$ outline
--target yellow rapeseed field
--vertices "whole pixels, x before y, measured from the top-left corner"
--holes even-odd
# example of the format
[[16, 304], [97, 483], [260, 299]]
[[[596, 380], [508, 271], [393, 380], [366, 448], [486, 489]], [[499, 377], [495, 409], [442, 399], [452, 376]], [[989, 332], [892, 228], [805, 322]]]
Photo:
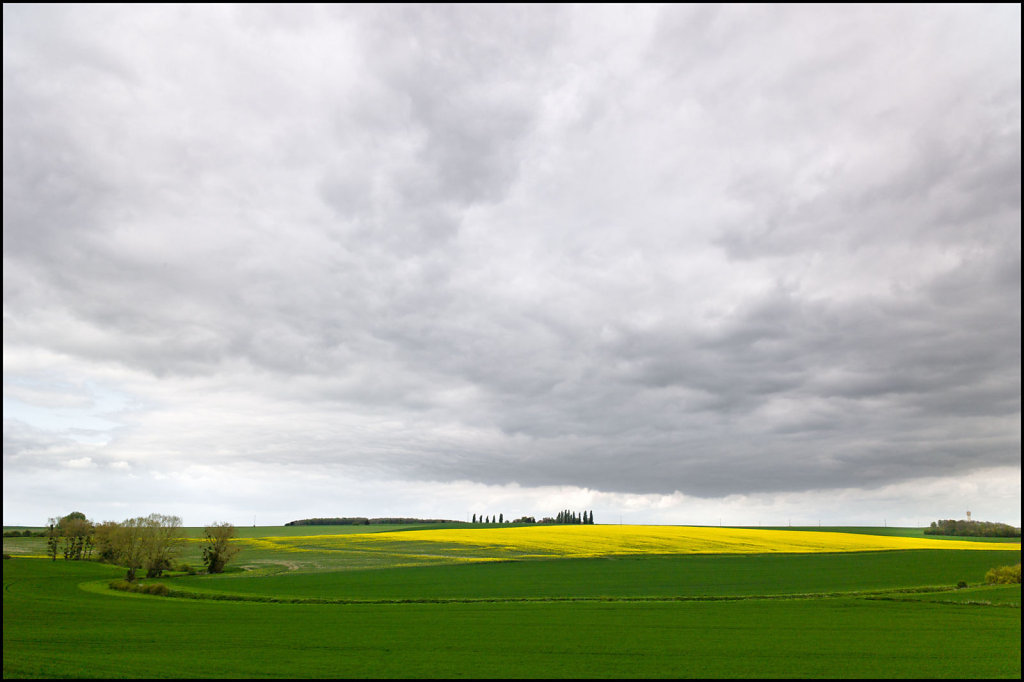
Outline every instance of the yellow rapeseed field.
[[843, 552], [916, 549], [1020, 550], [1020, 543], [995, 543], [855, 534], [851, 533], [674, 526], [595, 525], [496, 528], [490, 529], [442, 529], [329, 536], [305, 537], [303, 544], [329, 545], [338, 549], [375, 549], [403, 553], [403, 546], [422, 552], [431, 545], [451, 551], [461, 549], [477, 556], [510, 557], [591, 557], [638, 554], [731, 554]]

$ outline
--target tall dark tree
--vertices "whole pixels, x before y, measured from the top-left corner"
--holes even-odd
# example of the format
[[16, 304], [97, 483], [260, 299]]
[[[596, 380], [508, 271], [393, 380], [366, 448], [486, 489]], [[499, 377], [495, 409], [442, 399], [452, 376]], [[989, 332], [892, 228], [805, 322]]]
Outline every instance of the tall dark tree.
[[47, 542], [47, 555], [52, 561], [56, 560], [58, 550], [60, 542], [60, 538], [59, 519], [55, 518], [49, 518], [46, 532]]
[[203, 549], [203, 560], [209, 574], [223, 572], [225, 566], [232, 557], [240, 551], [240, 547], [229, 544], [232, 539], [236, 536], [236, 530], [232, 523], [216, 523], [205, 528], [204, 533], [206, 545]]

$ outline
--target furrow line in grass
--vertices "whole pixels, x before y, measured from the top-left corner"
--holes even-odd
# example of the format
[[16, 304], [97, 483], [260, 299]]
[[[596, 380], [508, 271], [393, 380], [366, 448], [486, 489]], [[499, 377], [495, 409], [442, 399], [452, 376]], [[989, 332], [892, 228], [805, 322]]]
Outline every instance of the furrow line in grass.
[[923, 600], [905, 597], [901, 597], [882, 595], [877, 596], [865, 596], [864, 599], [878, 601], [908, 602], [919, 603], [932, 603], [953, 605], [984, 606], [1002, 607], [1020, 609], [1020, 604], [1006, 602], [1002, 603], [985, 600], [955, 600], [945, 599]]
[[338, 598], [284, 597], [208, 592], [196, 592], [174, 589], [164, 596], [172, 598], [220, 601], [240, 601], [264, 603], [299, 604], [348, 605], [490, 603], [556, 603], [579, 602], [695, 602], [763, 600], [801, 600], [851, 598], [884, 599], [901, 600], [891, 595], [950, 592], [957, 588], [941, 586], [922, 587], [885, 590], [770, 595], [612, 596], [549, 597], [409, 598], [358, 599]]

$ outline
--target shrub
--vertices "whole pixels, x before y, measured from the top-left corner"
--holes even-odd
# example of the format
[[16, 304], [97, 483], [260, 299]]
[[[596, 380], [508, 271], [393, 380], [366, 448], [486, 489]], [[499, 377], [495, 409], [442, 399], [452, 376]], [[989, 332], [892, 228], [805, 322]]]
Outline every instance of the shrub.
[[957, 589], [963, 589], [967, 587], [968, 586], [966, 582], [961, 580], [957, 584]]
[[3, 559], [6, 560], [11, 559], [11, 555], [7, 553], [3, 553]]
[[108, 586], [112, 589], [123, 591], [162, 596], [167, 596], [170, 590], [164, 583], [155, 583], [141, 584], [130, 582], [127, 580], [121, 579], [112, 581]]
[[1021, 563], [1011, 566], [1003, 566], [994, 568], [989, 570], [985, 577], [988, 584], [1021, 584]]
[[142, 593], [161, 596], [167, 596], [169, 593], [169, 589], [166, 584], [160, 583], [149, 583], [151, 584], [141, 585], [138, 591]]

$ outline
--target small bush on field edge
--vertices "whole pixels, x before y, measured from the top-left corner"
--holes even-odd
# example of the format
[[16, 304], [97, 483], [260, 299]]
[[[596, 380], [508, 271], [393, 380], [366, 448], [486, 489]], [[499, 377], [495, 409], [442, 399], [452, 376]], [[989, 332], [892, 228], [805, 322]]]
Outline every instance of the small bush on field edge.
[[162, 596], [167, 596], [170, 591], [166, 584], [159, 583], [137, 584], [122, 579], [113, 581], [109, 584], [109, 588], [117, 590]]
[[1021, 564], [1019, 563], [1013, 566], [1003, 566], [994, 568], [989, 570], [986, 575], [986, 583], [991, 584], [1021, 584]]

